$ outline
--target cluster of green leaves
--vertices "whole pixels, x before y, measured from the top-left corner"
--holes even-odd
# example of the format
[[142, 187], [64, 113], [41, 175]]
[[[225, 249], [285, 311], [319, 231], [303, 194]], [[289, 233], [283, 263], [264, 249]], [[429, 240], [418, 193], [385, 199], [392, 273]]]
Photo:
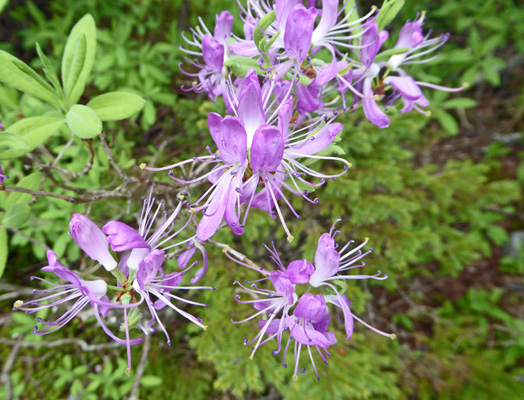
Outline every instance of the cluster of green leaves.
[[[8, 125], [0, 134], [0, 161], [15, 159], [37, 148], [64, 126], [68, 127], [65, 131], [82, 139], [92, 139], [101, 133], [103, 128], [102, 121], [114, 121], [128, 118], [143, 108], [146, 101], [134, 93], [120, 92], [111, 92], [94, 97], [85, 105], [77, 104], [84, 91], [88, 79], [95, 61], [97, 40], [95, 22], [89, 13], [81, 19], [73, 28], [67, 40], [62, 59], [60, 80], [52, 64], [37, 43], [36, 51], [43, 68], [47, 82], [28, 65], [5, 51], [0, 50], [0, 81], [9, 86], [45, 103], [44, 109], [37, 107], [39, 115], [23, 119]], [[0, 248], [3, 254], [0, 260], [0, 278], [5, 267], [8, 250], [6, 228], [19, 228], [29, 219], [31, 209], [28, 203], [32, 198], [30, 194], [12, 193], [9, 197], [3, 191], [0, 195], [0, 208], [3, 212], [0, 218]], [[37, 191], [43, 181], [41, 173], [34, 173], [20, 180], [16, 187]], [[4, 102], [10, 108], [17, 108], [16, 103], [17, 96], [5, 88], [1, 88], [12, 98]]]

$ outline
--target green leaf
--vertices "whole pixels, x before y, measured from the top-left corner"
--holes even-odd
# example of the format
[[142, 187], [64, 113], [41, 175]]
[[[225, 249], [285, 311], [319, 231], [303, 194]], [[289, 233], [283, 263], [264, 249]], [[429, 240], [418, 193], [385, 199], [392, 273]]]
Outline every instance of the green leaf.
[[[308, 87], [311, 82], [311, 79], [304, 75], [300, 74], [298, 74], [299, 80], [300, 83]], [[283, 79], [290, 80], [291, 82], [294, 78], [289, 71], [283, 75]]]
[[8, 228], [15, 228], [19, 227], [25, 223], [28, 219], [30, 215], [31, 211], [30, 206], [26, 203], [19, 203], [8, 209], [4, 216], [2, 220], [2, 225]]
[[52, 65], [46, 56], [41, 49], [39, 43], [36, 44], [37, 53], [43, 65], [43, 70], [47, 78], [55, 88], [60, 97], [64, 98], [63, 97], [64, 94], [57, 75]]
[[233, 74], [241, 78], [245, 77], [249, 69], [254, 69], [260, 75], [264, 74], [260, 67], [260, 64], [255, 60], [248, 57], [240, 56], [232, 56], [223, 64], [231, 70]]
[[146, 102], [144, 99], [139, 96], [132, 93], [122, 92], [113, 92], [101, 95], [94, 98], [86, 105], [96, 112], [101, 121], [113, 121], [128, 118], [143, 108]]
[[28, 144], [22, 136], [12, 133], [5, 131], [0, 132], [0, 153], [6, 149], [21, 150], [28, 150]]
[[[64, 54], [63, 67], [63, 74], [62, 78], [64, 86], [65, 93], [68, 99], [69, 98], [74, 87], [79, 78], [85, 62], [87, 47], [87, 40], [85, 34], [81, 33], [75, 37], [74, 53], [69, 52], [66, 59]], [[73, 102], [68, 103], [73, 105]]]
[[441, 107], [454, 109], [455, 108], [471, 108], [475, 107], [477, 103], [475, 100], [468, 98], [455, 98], [450, 100], [446, 101], [441, 105], [443, 106]]
[[262, 31], [266, 30], [276, 19], [277, 16], [275, 11], [272, 11], [264, 16], [259, 22], [255, 28], [253, 34], [253, 39], [258, 48], [260, 42], [264, 36], [264, 34]]
[[90, 139], [95, 137], [102, 132], [102, 123], [96, 112], [87, 106], [77, 104], [71, 107], [69, 111], [66, 115], [66, 122], [73, 133], [77, 136], [84, 139]]
[[21, 120], [6, 128], [5, 130], [22, 136], [27, 143], [29, 148], [26, 150], [10, 150], [0, 153], [0, 160], [5, 160], [15, 158], [25, 154], [33, 150], [46, 141], [48, 137], [55, 133], [65, 121], [63, 117], [59, 118], [47, 116], [43, 116], [39, 117], [32, 117]]
[[8, 250], [8, 238], [6, 229], [2, 227], [0, 227], [0, 278], [1, 278], [4, 272], [7, 260]]
[[[23, 178], [17, 183], [16, 187], [21, 188], [29, 189], [34, 191], [39, 189], [42, 179], [42, 173], [38, 172], [35, 172]], [[8, 197], [5, 203], [5, 209], [9, 209], [16, 204], [23, 203], [27, 203], [31, 200], [32, 196], [31, 194], [15, 192], [11, 192]]]
[[[62, 79], [69, 105], [77, 103], [84, 90], [86, 82], [89, 76], [94, 64], [96, 52], [96, 26], [93, 17], [88, 13], [73, 27], [66, 44], [62, 61]], [[84, 45], [85, 38], [85, 46], [84, 52], [77, 48]], [[82, 59], [80, 72], [78, 66]]]
[[455, 119], [452, 115], [448, 113], [443, 111], [439, 111], [439, 112], [435, 114], [436, 117], [439, 122], [444, 129], [445, 130], [449, 133], [453, 135], [455, 135], [459, 132], [459, 128], [458, 124]]
[[0, 81], [20, 91], [24, 92], [40, 99], [54, 106], [60, 107], [61, 105], [59, 98], [50, 85], [25, 63], [5, 52], [0, 50]]
[[403, 6], [406, 0], [385, 0], [380, 10], [380, 12], [376, 22], [380, 30], [384, 29], [395, 17], [399, 12]]
[[147, 376], [143, 376], [140, 382], [141, 386], [148, 388], [156, 387], [161, 385], [163, 380], [159, 377], [150, 375], [145, 375]]

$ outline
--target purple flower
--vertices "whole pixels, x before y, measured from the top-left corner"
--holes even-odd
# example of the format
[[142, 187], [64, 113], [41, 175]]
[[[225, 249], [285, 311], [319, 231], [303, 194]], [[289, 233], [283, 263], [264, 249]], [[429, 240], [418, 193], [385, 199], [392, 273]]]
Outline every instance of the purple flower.
[[[249, 318], [235, 323], [242, 323], [260, 316], [265, 316], [258, 322], [259, 332], [252, 341], [245, 340], [245, 344], [253, 345], [251, 358], [258, 348], [272, 339], [276, 339], [278, 347], [272, 353], [277, 356], [283, 348], [282, 365], [287, 368], [286, 359], [292, 340], [294, 340], [293, 352], [294, 380], [299, 373], [304, 374], [307, 370], [299, 368], [301, 351], [305, 345], [318, 380], [320, 380], [311, 348], [315, 348], [326, 365], [330, 356], [328, 349], [337, 342], [335, 334], [328, 331], [330, 319], [329, 304], [342, 312], [347, 339], [352, 335], [355, 320], [378, 334], [392, 338], [396, 336], [383, 332], [371, 326], [350, 311], [351, 303], [345, 294], [341, 292], [330, 282], [353, 279], [386, 279], [380, 272], [376, 275], [341, 275], [346, 271], [366, 266], [361, 261], [372, 249], [364, 253], [361, 249], [368, 241], [349, 250], [353, 241], [348, 242], [340, 251], [334, 240], [338, 232], [333, 225], [330, 231], [320, 236], [313, 266], [308, 260], [298, 260], [291, 262], [286, 269], [273, 244], [271, 249], [265, 246], [270, 253], [270, 258], [276, 263], [280, 270], [270, 271], [243, 263], [228, 255], [228, 257], [239, 264], [262, 273], [264, 278], [249, 282], [251, 287], [244, 287], [237, 282], [244, 290], [249, 292], [255, 299], [241, 301], [239, 294], [235, 298], [237, 302], [251, 304], [258, 311]], [[258, 286], [261, 282], [271, 280], [274, 289], [263, 289]], [[328, 288], [320, 294], [314, 294], [317, 288], [323, 286]], [[287, 342], [282, 343], [285, 331], [289, 332]], [[303, 293], [299, 298], [297, 294], [299, 284]]]
[[107, 238], [103, 231], [93, 222], [88, 218], [82, 214], [74, 213], [69, 225], [70, 229], [69, 233], [75, 242], [90, 258], [99, 262], [104, 266], [107, 271], [110, 271], [117, 267], [117, 263], [109, 251]]
[[[230, 321], [237, 324], [249, 321], [266, 313], [271, 314], [268, 320], [259, 321], [260, 332], [251, 341], [245, 340], [244, 345], [250, 345], [256, 342], [252, 349], [252, 353], [250, 357], [252, 359], [257, 349], [272, 339], [276, 337], [280, 347], [283, 333], [286, 328], [284, 322], [288, 315], [290, 308], [295, 304], [297, 297], [294, 291], [294, 285], [285, 276], [281, 271], [272, 271], [265, 280], [269, 279], [273, 286], [273, 290], [258, 289], [257, 285], [253, 281], [250, 288], [246, 287], [238, 282], [234, 282], [253, 295], [260, 295], [265, 297], [254, 300], [240, 300], [241, 296], [236, 294], [235, 299], [238, 303], [247, 304], [251, 304], [258, 311], [250, 317], [240, 321]], [[262, 341], [264, 334], [272, 334], [269, 338]], [[282, 318], [275, 318], [280, 315]]]
[[199, 84], [195, 83], [190, 89], [200, 93], [205, 91], [213, 100], [224, 93], [226, 86], [224, 62], [228, 59], [228, 42], [232, 32], [233, 22], [233, 18], [228, 11], [223, 11], [216, 19], [214, 33], [212, 34], [200, 18], [202, 29], [198, 27], [195, 29], [191, 28], [192, 39], [188, 39], [182, 32], [183, 39], [191, 46], [196, 49], [191, 50], [180, 47], [180, 49], [189, 55], [193, 56], [202, 57], [203, 63], [196, 60], [192, 61], [186, 58], [186, 61], [200, 70], [197, 74], [184, 71], [180, 65], [181, 70], [185, 75], [199, 78]]
[[17, 301], [14, 306], [14, 310], [21, 310], [28, 314], [32, 314], [44, 309], [48, 309], [74, 301], [73, 305], [60, 317], [54, 321], [45, 321], [40, 318], [36, 318], [38, 322], [45, 325], [45, 328], [39, 330], [35, 325], [34, 334], [43, 335], [51, 333], [62, 327], [70, 321], [83, 309], [89, 304], [93, 307], [97, 319], [106, 333], [114, 340], [121, 344], [135, 345], [141, 343], [141, 339], [130, 341], [122, 340], [117, 337], [106, 327], [101, 318], [100, 313], [105, 318], [110, 308], [120, 307], [111, 303], [106, 295], [107, 289], [107, 285], [105, 281], [101, 280], [88, 281], [83, 279], [59, 262], [56, 255], [53, 251], [49, 250], [47, 256], [49, 265], [41, 269], [52, 274], [69, 283], [58, 285], [38, 277], [31, 277], [31, 279], [37, 279], [51, 286], [51, 288], [43, 290], [38, 289], [34, 289], [33, 292], [40, 292], [48, 295], [32, 301], [27, 302]]
[[186, 271], [165, 274], [162, 267], [165, 256], [165, 252], [155, 249], [142, 260], [139, 267], [136, 278], [133, 282], [133, 287], [135, 291], [143, 296], [150, 312], [152, 318], [147, 324], [147, 329], [140, 324], [141, 329], [147, 334], [148, 331], [154, 331], [150, 326], [153, 321], [157, 322], [166, 336], [168, 345], [171, 343], [169, 335], [157, 314], [157, 311], [167, 306], [205, 330], [207, 330], [207, 326], [203, 325], [200, 318], [196, 318], [191, 314], [179, 308], [172, 303], [172, 299], [180, 301], [189, 304], [206, 307], [208, 305], [188, 300], [171, 293], [174, 290], [210, 289], [215, 291], [214, 287], [195, 286], [191, 287], [181, 286], [181, 282]]
[[[152, 196], [155, 185], [153, 185], [150, 192], [149, 196], [145, 198], [141, 214], [138, 223], [138, 229], [136, 230], [123, 222], [117, 221], [111, 221], [105, 224], [102, 231], [107, 235], [109, 244], [114, 252], [122, 252], [131, 250], [126, 266], [133, 270], [137, 270], [142, 260], [154, 249], [160, 248], [165, 251], [184, 244], [192, 240], [194, 238], [186, 239], [177, 243], [171, 243], [177, 236], [181, 232], [185, 229], [191, 219], [191, 215], [181, 228], [175, 229], [175, 220], [179, 214], [183, 206], [183, 201], [180, 201], [176, 208], [170, 215], [166, 211], [160, 212], [165, 202], [161, 201], [155, 208], [156, 202], [156, 198]], [[159, 226], [155, 229], [153, 228], [156, 218], [159, 214], [162, 215], [162, 220]]]
[[[202, 197], [193, 203], [194, 211], [203, 211], [203, 216], [197, 228], [197, 239], [204, 241], [211, 237], [224, 219], [234, 233], [241, 234], [251, 207], [258, 208], [269, 213], [273, 219], [278, 215], [290, 241], [294, 239], [288, 229], [278, 203], [282, 199], [296, 217], [300, 218], [285, 195], [284, 189], [309, 201], [315, 203], [299, 185], [304, 184], [314, 187], [322, 185], [326, 178], [335, 178], [346, 172], [347, 168], [340, 174], [328, 175], [317, 172], [303, 164], [302, 159], [323, 159], [340, 161], [350, 166], [344, 159], [316, 155], [327, 148], [342, 129], [342, 124], [333, 123], [333, 118], [321, 118], [297, 130], [296, 126], [290, 128], [293, 100], [289, 97], [291, 88], [279, 85], [276, 81], [267, 82], [262, 88], [254, 70], [250, 70], [246, 76], [238, 86], [238, 90], [230, 93], [232, 110], [236, 116], [223, 117], [214, 113], [208, 114], [208, 124], [211, 135], [219, 151], [218, 155], [212, 155], [187, 160], [164, 168], [143, 168], [153, 171], [160, 171], [182, 166], [190, 162], [197, 161], [217, 165], [209, 172], [194, 180], [184, 180], [176, 177], [170, 172], [170, 177], [180, 183], [190, 184], [206, 178], [212, 183], [212, 187]], [[320, 179], [320, 183], [312, 183], [303, 178], [308, 175]], [[241, 204], [247, 204], [245, 214], [241, 216]]]

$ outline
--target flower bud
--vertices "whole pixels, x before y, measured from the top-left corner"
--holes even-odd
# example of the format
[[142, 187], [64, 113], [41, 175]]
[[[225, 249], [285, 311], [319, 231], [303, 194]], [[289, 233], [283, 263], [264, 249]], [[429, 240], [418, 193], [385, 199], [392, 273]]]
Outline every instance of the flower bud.
[[75, 213], [70, 222], [70, 234], [75, 242], [90, 258], [99, 262], [104, 266], [106, 270], [110, 271], [117, 267], [117, 263], [110, 253], [108, 247], [107, 237], [97, 225], [84, 215]]

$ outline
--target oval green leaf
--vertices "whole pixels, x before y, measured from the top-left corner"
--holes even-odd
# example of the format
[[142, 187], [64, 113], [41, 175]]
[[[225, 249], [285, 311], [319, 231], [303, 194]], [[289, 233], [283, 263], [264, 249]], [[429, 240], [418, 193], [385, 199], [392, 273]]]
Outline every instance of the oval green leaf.
[[66, 122], [73, 133], [77, 136], [84, 139], [90, 139], [95, 137], [102, 132], [102, 123], [96, 112], [87, 106], [77, 104], [77, 105], [72, 106], [66, 115]]
[[65, 121], [63, 117], [42, 116], [40, 117], [32, 117], [21, 120], [6, 128], [6, 131], [22, 136], [28, 145], [28, 149], [20, 150], [8, 150], [0, 153], [0, 160], [5, 160], [15, 158], [25, 154], [33, 150], [48, 139], [51, 135], [55, 133]]
[[113, 92], [101, 95], [94, 98], [86, 105], [96, 112], [101, 121], [114, 121], [128, 118], [143, 108], [146, 102], [143, 98], [132, 93], [122, 92]]
[[2, 220], [2, 225], [8, 228], [17, 228], [24, 224], [28, 219], [30, 215], [31, 211], [30, 206], [26, 203], [19, 203], [10, 208], [5, 214]]

